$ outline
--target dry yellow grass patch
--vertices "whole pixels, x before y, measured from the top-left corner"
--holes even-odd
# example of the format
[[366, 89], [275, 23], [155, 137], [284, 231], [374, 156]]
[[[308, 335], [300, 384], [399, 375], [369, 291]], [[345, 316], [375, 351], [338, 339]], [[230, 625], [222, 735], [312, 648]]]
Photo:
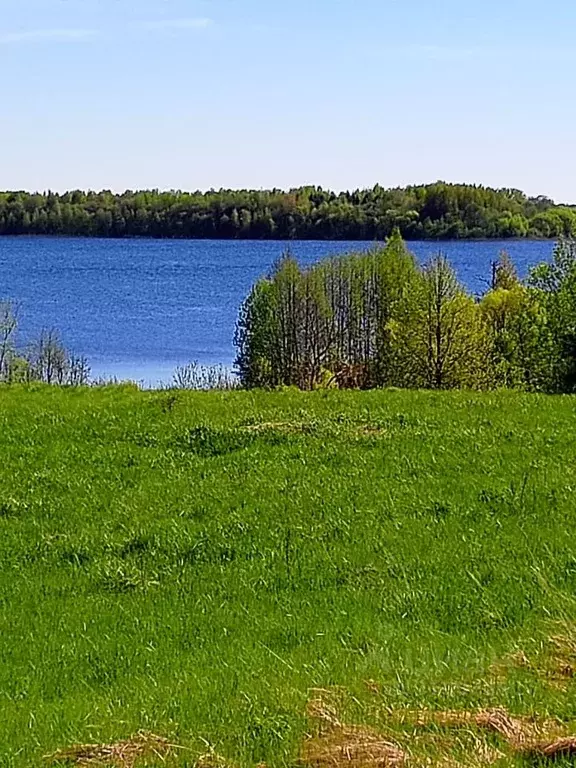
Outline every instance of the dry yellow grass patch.
[[330, 730], [316, 737], [310, 738], [305, 742], [301, 756], [301, 762], [306, 765], [321, 768], [346, 765], [356, 768], [395, 768], [406, 764], [406, 753], [395, 744], [384, 739], [376, 732], [364, 727], [341, 727]]
[[302, 749], [300, 761], [305, 765], [320, 768], [329, 768], [333, 766], [350, 766], [350, 768], [396, 768], [406, 764], [407, 754], [396, 744], [384, 738], [374, 730], [363, 726], [351, 726], [340, 723], [334, 708], [319, 698], [308, 703], [308, 715], [319, 724], [318, 734], [307, 737]]
[[[317, 732], [306, 739], [301, 754], [301, 763], [316, 768], [343, 768], [349, 765], [355, 768], [384, 768], [408, 765], [415, 766], [434, 766], [438, 768], [478, 768], [494, 765], [500, 761], [517, 757], [543, 761], [576, 756], [576, 737], [567, 733], [567, 728], [557, 721], [512, 715], [502, 707], [477, 711], [385, 710], [384, 717], [395, 730], [393, 740], [366, 726], [351, 726], [341, 723], [337, 708], [341, 698], [339, 691], [324, 691], [329, 700], [319, 695], [308, 703], [308, 716], [317, 723]], [[368, 689], [375, 690], [375, 681], [369, 681]], [[487, 734], [495, 735], [496, 741], [488, 739]], [[430, 726], [437, 726], [438, 730], [426, 731]], [[398, 736], [398, 727], [403, 728], [405, 732]]]
[[539, 743], [527, 746], [523, 751], [525, 755], [530, 756], [548, 759], [555, 759], [563, 757], [572, 757], [576, 755], [576, 737], [570, 736], [569, 737], [559, 738], [552, 741]]
[[576, 676], [576, 630], [573, 625], [561, 625], [560, 634], [554, 634], [547, 639], [543, 648], [536, 652], [530, 657], [522, 650], [518, 650], [491, 666], [491, 672], [495, 677], [506, 678], [512, 669], [523, 669], [546, 681], [551, 686], [564, 690]]
[[[418, 726], [437, 725], [446, 729], [473, 728], [494, 733], [504, 741], [512, 754], [525, 757], [545, 759], [552, 759], [576, 755], [576, 737], [564, 733], [561, 725], [555, 721], [547, 720], [536, 720], [531, 718], [512, 716], [503, 708], [475, 712], [457, 711], [439, 712], [423, 711], [416, 713], [414, 724]], [[488, 759], [484, 762], [494, 762], [494, 758], [499, 759], [505, 754], [496, 752], [486, 745], [478, 741], [478, 746], [483, 748]]]
[[78, 745], [68, 749], [60, 750], [45, 758], [53, 764], [60, 763], [72, 764], [78, 766], [112, 766], [116, 768], [134, 768], [140, 760], [148, 758], [156, 758], [164, 762], [175, 747], [165, 739], [150, 733], [141, 732], [129, 739], [110, 744], [100, 744]]
[[573, 628], [571, 634], [552, 636], [549, 640], [550, 654], [550, 667], [549, 672], [555, 680], [566, 681], [575, 677], [576, 671], [576, 638], [573, 633]]
[[[492, 732], [502, 737], [510, 743], [518, 744], [523, 743], [528, 739], [536, 734], [529, 719], [513, 717], [504, 709], [498, 708], [491, 710], [486, 710], [475, 713], [466, 711], [451, 711], [437, 712], [425, 710], [412, 714], [415, 725], [420, 726], [436, 725], [443, 728], [454, 729], [471, 727]], [[405, 718], [409, 719], [409, 714], [405, 714]]]

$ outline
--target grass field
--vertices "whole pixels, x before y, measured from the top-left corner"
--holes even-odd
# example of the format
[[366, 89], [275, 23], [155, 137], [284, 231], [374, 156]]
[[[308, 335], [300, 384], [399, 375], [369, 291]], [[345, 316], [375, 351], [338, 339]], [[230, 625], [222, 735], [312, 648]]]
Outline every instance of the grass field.
[[523, 765], [529, 763], [498, 728], [483, 727], [476, 713], [503, 707], [519, 722], [548, 734], [576, 734], [576, 535], [576, 399], [527, 395], [405, 392], [147, 393], [116, 387], [65, 391], [54, 388], [0, 390], [0, 766], [19, 767], [51, 764], [42, 757], [80, 743], [113, 743], [147, 730], [174, 743], [165, 763], [151, 756], [149, 765], [219, 764], [284, 766], [303, 758], [318, 766], [327, 765], [328, 737], [375, 740], [377, 734], [404, 750], [413, 765]]

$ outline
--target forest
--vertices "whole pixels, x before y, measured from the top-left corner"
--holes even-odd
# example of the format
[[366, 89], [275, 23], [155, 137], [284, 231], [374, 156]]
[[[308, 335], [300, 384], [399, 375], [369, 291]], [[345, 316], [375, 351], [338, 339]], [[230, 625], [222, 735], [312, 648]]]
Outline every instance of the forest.
[[338, 193], [311, 186], [286, 191], [212, 190], [207, 192], [145, 191], [123, 193], [74, 191], [63, 193], [0, 192], [0, 235], [24, 235], [222, 239], [384, 240], [397, 228], [405, 240], [509, 238], [554, 238], [576, 236], [576, 207], [557, 205], [546, 196], [530, 197], [515, 189], [493, 189], [472, 185], [439, 183], [390, 189], [376, 185], [373, 189]]
[[444, 390], [449, 389], [490, 390], [504, 388], [550, 393], [576, 392], [576, 240], [563, 240], [557, 245], [552, 262], [533, 267], [527, 279], [521, 282], [506, 252], [494, 264], [485, 295], [473, 296], [459, 283], [453, 268], [441, 253], [420, 267], [397, 231], [383, 247], [375, 247], [372, 252], [333, 258], [303, 269], [288, 252], [269, 277], [257, 283], [242, 307], [236, 333], [238, 373], [245, 388], [295, 386], [302, 389], [335, 388], [369, 389], [383, 387]]

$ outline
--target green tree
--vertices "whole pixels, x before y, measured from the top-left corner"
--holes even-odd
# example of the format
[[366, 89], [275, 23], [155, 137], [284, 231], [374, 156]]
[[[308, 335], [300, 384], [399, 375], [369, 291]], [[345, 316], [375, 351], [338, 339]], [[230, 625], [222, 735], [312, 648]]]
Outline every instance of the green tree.
[[403, 237], [410, 239], [458, 239], [474, 237], [544, 237], [573, 236], [576, 232], [576, 210], [566, 206], [557, 206], [546, 197], [528, 198], [517, 190], [495, 190], [477, 186], [439, 183], [387, 190], [378, 185], [371, 189], [336, 193], [316, 187], [305, 187], [284, 192], [277, 190], [211, 190], [207, 192], [127, 191], [116, 196], [109, 191], [32, 194], [21, 192], [0, 192], [0, 234], [31, 234], [120, 236], [260, 238], [301, 239], [386, 239], [397, 226]]
[[545, 311], [545, 321], [550, 361], [549, 391], [576, 392], [576, 240], [562, 240], [555, 249], [552, 263], [540, 265], [531, 272], [529, 284], [534, 290]]
[[413, 315], [412, 324], [407, 328], [402, 340], [408, 364], [414, 372], [414, 383], [431, 389], [470, 388], [484, 388], [489, 385], [488, 364], [488, 340], [478, 307], [473, 298], [467, 295], [458, 282], [454, 271], [445, 256], [441, 254], [429, 261], [423, 270], [419, 288], [415, 296], [417, 310]]

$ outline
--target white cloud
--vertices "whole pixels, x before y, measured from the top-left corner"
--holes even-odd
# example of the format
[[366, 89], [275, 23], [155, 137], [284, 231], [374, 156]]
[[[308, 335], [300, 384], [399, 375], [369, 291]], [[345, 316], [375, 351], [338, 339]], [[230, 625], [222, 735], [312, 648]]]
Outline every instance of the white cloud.
[[165, 19], [148, 22], [144, 22], [141, 26], [146, 29], [151, 30], [175, 30], [198, 29], [205, 29], [213, 24], [213, 20], [209, 18], [180, 18], [178, 19]]
[[97, 34], [95, 30], [81, 29], [39, 29], [37, 30], [24, 30], [16, 32], [4, 33], [0, 33], [0, 44], [5, 44], [48, 41], [57, 42], [76, 41], [86, 39], [94, 36]]

